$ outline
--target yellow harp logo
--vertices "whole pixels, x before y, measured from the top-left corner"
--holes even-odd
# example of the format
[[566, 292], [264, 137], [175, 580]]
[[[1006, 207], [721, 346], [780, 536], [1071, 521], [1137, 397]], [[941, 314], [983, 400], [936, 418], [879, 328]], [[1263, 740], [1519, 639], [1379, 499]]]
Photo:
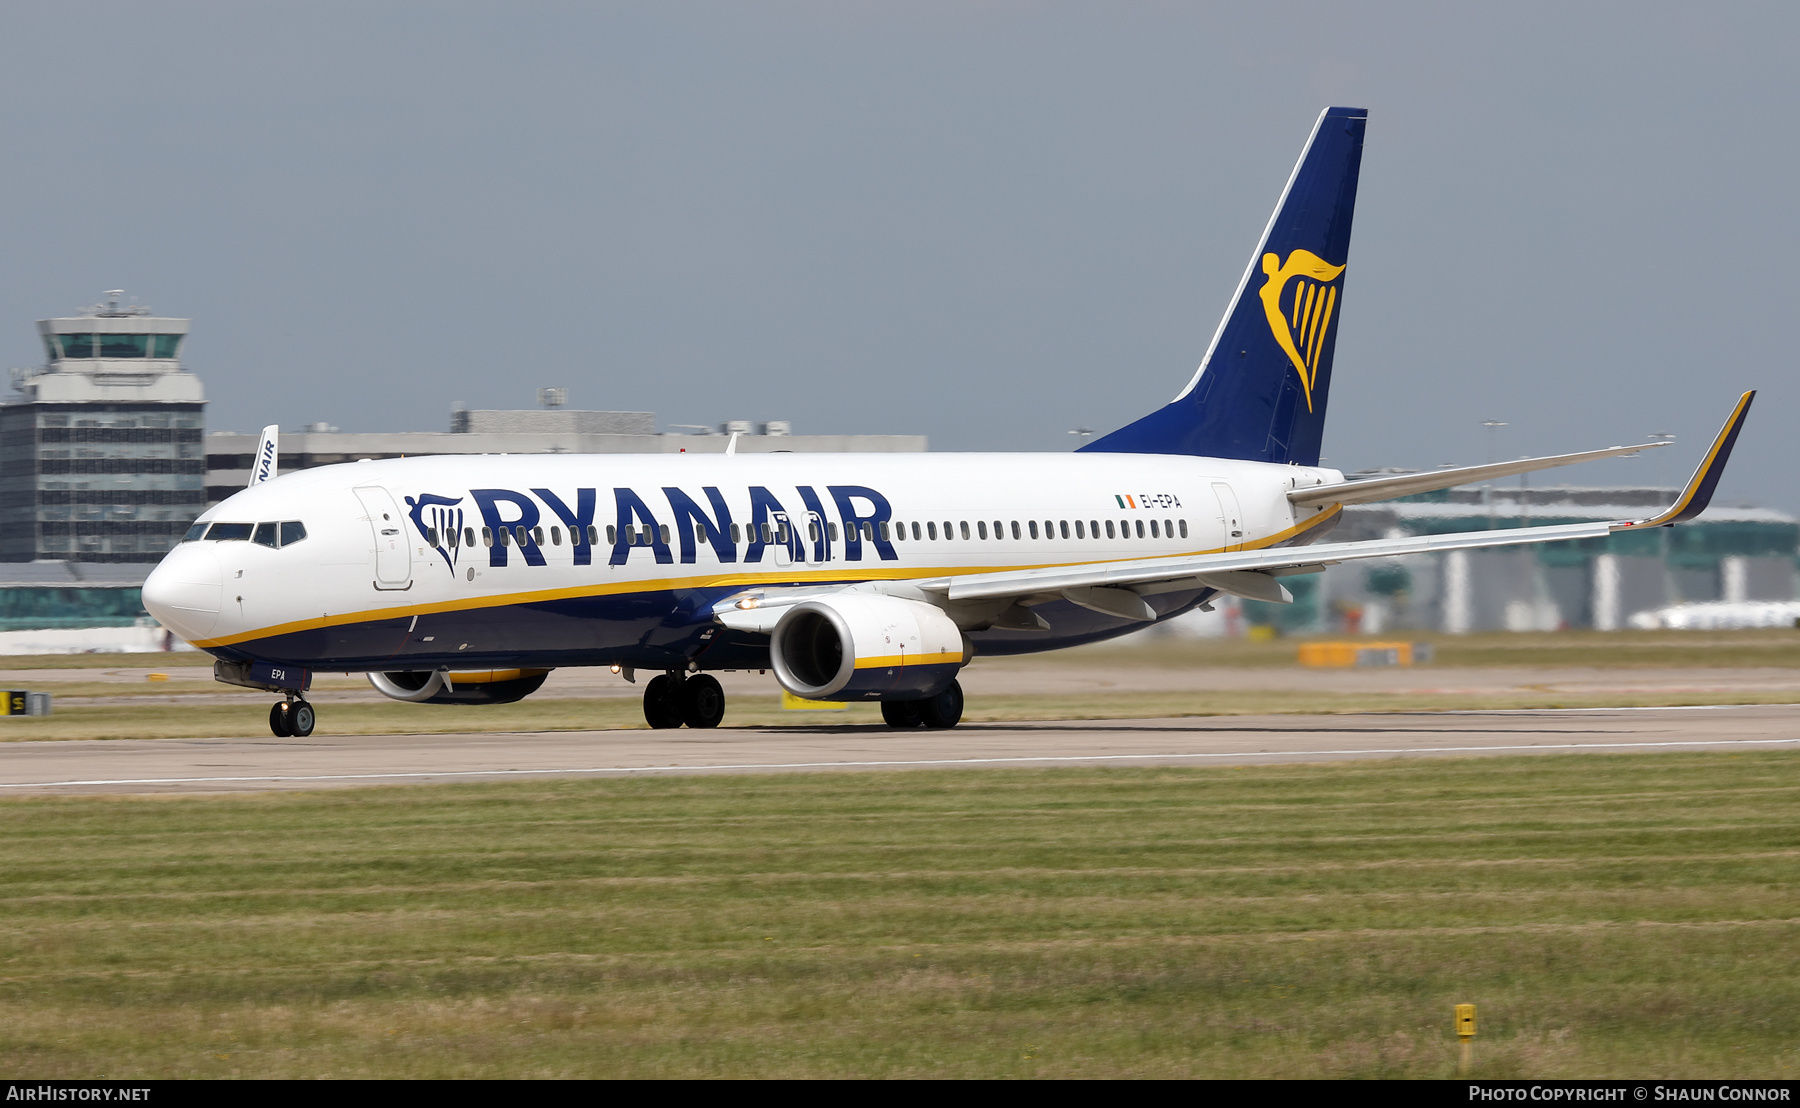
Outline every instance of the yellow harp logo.
[[1313, 409], [1311, 395], [1318, 364], [1338, 295], [1338, 286], [1331, 284], [1345, 271], [1345, 266], [1334, 266], [1308, 251], [1297, 248], [1282, 263], [1274, 253], [1263, 254], [1261, 268], [1268, 278], [1259, 293], [1273, 336], [1290, 359], [1301, 379], [1309, 411]]

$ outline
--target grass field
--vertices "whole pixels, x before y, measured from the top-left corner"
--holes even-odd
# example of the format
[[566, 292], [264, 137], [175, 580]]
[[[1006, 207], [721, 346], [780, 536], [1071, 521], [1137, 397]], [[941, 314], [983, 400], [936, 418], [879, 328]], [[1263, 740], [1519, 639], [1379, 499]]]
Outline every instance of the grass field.
[[1480, 1005], [1479, 1076], [1795, 1076], [1800, 1073], [1800, 786], [1796, 754], [1560, 756], [1207, 769], [1013, 771], [654, 779], [401, 788], [200, 798], [38, 798], [0, 802], [8, 864], [0, 872], [0, 1069], [6, 1077], [409, 1076], [1446, 1076], [1454, 1072], [1453, 1003]]
[[[1800, 628], [1724, 631], [1646, 631], [1525, 633], [1495, 632], [1462, 635], [1400, 630], [1374, 638], [1431, 643], [1439, 666], [1596, 666], [1606, 668], [1645, 666], [1776, 666], [1790, 668], [1800, 666]], [[1294, 666], [1299, 643], [1343, 636], [1305, 636], [1264, 641], [1131, 638], [1108, 644], [1031, 656], [1033, 664], [1082, 665], [1097, 657], [1165, 667], [1218, 666]], [[124, 654], [0, 655], [0, 672], [11, 669], [79, 669], [211, 665], [211, 658], [197, 652]]]
[[[1726, 691], [1641, 688], [1623, 693], [1521, 687], [1474, 691], [1452, 687], [1442, 692], [1233, 687], [1231, 672], [1244, 669], [1297, 669], [1295, 639], [1272, 642], [1168, 641], [1089, 648], [1019, 658], [979, 659], [975, 665], [1046, 670], [1127, 667], [1153, 671], [1216, 670], [1202, 688], [1066, 695], [971, 695], [966, 707], [967, 721], [1150, 718], [1250, 714], [1372, 712], [1458, 709], [1659, 706], [1704, 703], [1786, 703], [1797, 699], [1792, 689]], [[25, 740], [263, 736], [267, 731], [266, 708], [196, 699], [244, 695], [245, 690], [205, 680], [121, 683], [96, 680], [87, 670], [200, 665], [202, 655], [0, 656], [0, 685], [9, 670], [66, 670], [68, 678], [32, 678], [31, 687], [55, 695], [55, 714], [44, 718], [0, 717], [0, 742]], [[1800, 630], [1712, 632], [1651, 632], [1408, 636], [1433, 642], [1438, 661], [1410, 670], [1427, 687], [1451, 668], [1556, 667], [1613, 671], [1761, 667], [1786, 673], [1800, 667]], [[333, 700], [341, 692], [369, 693], [364, 678], [320, 673], [314, 686], [321, 734], [439, 733], [502, 728], [512, 731], [644, 728], [636, 697], [578, 699], [545, 694], [500, 709]], [[726, 726], [833, 726], [880, 721], [874, 705], [855, 705], [840, 714], [782, 712], [771, 676], [767, 696], [732, 695]]]

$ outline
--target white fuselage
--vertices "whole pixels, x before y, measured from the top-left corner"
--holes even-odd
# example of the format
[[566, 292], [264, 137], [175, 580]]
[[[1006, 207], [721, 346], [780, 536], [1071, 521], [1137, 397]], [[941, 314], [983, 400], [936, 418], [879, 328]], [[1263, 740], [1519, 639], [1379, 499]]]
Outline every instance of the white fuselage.
[[[1292, 507], [1287, 490], [1342, 479], [1332, 470], [1181, 455], [1077, 454], [757, 454], [440, 456], [338, 465], [289, 474], [237, 493], [203, 515], [197, 525], [251, 524], [183, 542], [155, 569], [144, 587], [145, 606], [165, 627], [220, 657], [341, 670], [580, 664], [669, 665], [694, 655], [695, 635], [711, 632], [711, 604], [742, 590], [779, 586], [908, 580], [1044, 566], [1077, 565], [1312, 541], [1328, 522], [1316, 509]], [[1044, 635], [985, 632], [999, 652], [1048, 649], [1118, 633], [1133, 624], [1072, 609]], [[720, 648], [702, 667], [754, 666], [755, 650]], [[1199, 593], [1170, 595], [1158, 610], [1166, 617], [1199, 601]], [[305, 538], [283, 543], [278, 537], [282, 523], [303, 524]]]

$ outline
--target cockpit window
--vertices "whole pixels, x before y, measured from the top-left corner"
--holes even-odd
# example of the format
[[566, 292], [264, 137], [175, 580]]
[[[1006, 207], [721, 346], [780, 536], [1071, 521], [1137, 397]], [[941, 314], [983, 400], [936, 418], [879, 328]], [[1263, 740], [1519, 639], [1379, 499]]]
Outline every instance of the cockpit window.
[[281, 545], [285, 547], [304, 540], [307, 536], [306, 530], [303, 523], [299, 521], [285, 521], [280, 524], [280, 537]]
[[278, 546], [278, 524], [270, 522], [257, 524], [252, 540], [257, 544], [267, 547], [274, 548]]
[[221, 523], [213, 523], [206, 536], [208, 541], [240, 541], [249, 540], [252, 536], [254, 525], [250, 523]]
[[210, 525], [210, 521], [195, 522], [188, 530], [181, 541], [186, 542], [196, 541], [202, 538]]

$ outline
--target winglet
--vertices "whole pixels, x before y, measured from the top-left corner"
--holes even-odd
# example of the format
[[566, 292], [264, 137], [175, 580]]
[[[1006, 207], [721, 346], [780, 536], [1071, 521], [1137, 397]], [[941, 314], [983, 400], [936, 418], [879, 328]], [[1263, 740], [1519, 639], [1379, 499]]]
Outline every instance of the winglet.
[[262, 430], [257, 452], [253, 459], [252, 472], [246, 487], [253, 487], [274, 478], [277, 473], [279, 425], [269, 425]]
[[1712, 445], [1678, 499], [1666, 512], [1652, 518], [1624, 523], [1615, 529], [1637, 528], [1670, 525], [1694, 518], [1707, 508], [1721, 476], [1755, 395], [1753, 390], [1743, 394]]

